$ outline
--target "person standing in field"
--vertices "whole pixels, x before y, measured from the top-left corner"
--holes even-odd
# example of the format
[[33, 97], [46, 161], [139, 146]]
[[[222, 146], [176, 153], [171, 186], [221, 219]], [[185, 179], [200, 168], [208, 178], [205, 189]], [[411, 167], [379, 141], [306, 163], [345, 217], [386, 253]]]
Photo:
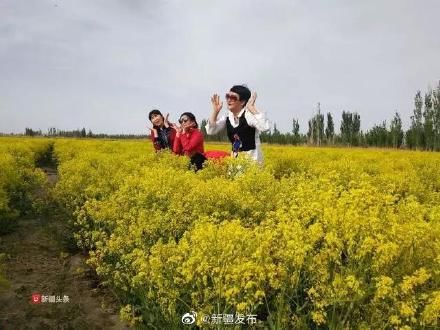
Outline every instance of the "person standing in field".
[[263, 112], [262, 112], [255, 107], [256, 93], [251, 94], [251, 91], [244, 85], [234, 85], [226, 95], [228, 114], [218, 118], [223, 105], [219, 95], [215, 94], [211, 97], [213, 111], [206, 126], [207, 134], [212, 135], [216, 134], [226, 127], [227, 134], [232, 146], [232, 150], [231, 154], [235, 157], [241, 153], [245, 153], [252, 159], [261, 164], [263, 163], [263, 156], [261, 148], [260, 133], [270, 129], [270, 125]]
[[153, 144], [155, 150], [158, 151], [164, 149], [168, 149], [172, 150], [174, 145], [174, 141], [176, 136], [176, 130], [168, 121], [169, 114], [167, 114], [165, 118], [160, 111], [156, 109], [149, 112], [149, 119], [153, 126], [150, 130], [150, 134]]
[[204, 154], [204, 138], [202, 133], [199, 129], [195, 116], [190, 112], [184, 112], [180, 117], [179, 122], [181, 126], [172, 125], [176, 132], [173, 148], [174, 153], [181, 155], [187, 155], [190, 159], [190, 164], [195, 167], [195, 171], [202, 169], [204, 161], [207, 159]]

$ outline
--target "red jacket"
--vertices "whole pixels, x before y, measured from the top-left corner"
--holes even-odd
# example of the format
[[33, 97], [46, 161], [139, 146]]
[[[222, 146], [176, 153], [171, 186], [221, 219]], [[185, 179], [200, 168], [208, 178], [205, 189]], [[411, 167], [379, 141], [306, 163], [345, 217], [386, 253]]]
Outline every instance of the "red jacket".
[[[175, 135], [176, 137], [176, 131], [175, 129], [170, 127], [170, 130], [168, 136], [168, 140], [170, 148], [171, 149], [173, 149], [174, 145]], [[150, 132], [150, 136], [155, 150], [158, 151], [162, 149], [160, 142], [159, 143], [158, 138], [155, 138], [152, 130]]]
[[176, 154], [185, 155], [192, 157], [195, 153], [199, 153], [204, 154], [204, 139], [202, 134], [199, 129], [192, 128], [186, 133], [182, 133], [179, 137], [177, 136], [175, 137], [173, 150]]

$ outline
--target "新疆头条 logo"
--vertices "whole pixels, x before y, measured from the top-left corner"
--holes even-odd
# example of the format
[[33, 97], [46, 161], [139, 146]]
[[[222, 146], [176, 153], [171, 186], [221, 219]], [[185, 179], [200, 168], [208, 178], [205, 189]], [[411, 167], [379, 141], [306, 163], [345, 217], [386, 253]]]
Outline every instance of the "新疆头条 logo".
[[41, 294], [37, 293], [33, 293], [31, 299], [31, 303], [34, 304], [40, 304], [41, 302]]

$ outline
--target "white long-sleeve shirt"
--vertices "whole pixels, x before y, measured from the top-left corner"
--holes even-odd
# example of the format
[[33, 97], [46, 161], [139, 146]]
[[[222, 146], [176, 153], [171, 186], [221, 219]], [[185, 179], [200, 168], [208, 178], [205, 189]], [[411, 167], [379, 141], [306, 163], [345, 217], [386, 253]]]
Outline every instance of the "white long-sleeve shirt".
[[228, 116], [224, 115], [217, 119], [216, 123], [211, 123], [209, 119], [206, 128], [207, 134], [212, 135], [216, 134], [226, 127], [226, 119], [229, 118], [230, 123], [235, 129], [239, 124], [239, 120], [244, 113], [247, 122], [249, 126], [256, 128], [255, 133], [255, 144], [256, 148], [248, 151], [242, 151], [250, 157], [262, 165], [263, 160], [263, 156], [261, 146], [260, 136], [260, 132], [266, 131], [270, 129], [270, 123], [266, 118], [265, 113], [261, 112], [254, 115], [244, 107], [240, 112], [236, 119], [234, 115], [231, 111], [228, 111]]

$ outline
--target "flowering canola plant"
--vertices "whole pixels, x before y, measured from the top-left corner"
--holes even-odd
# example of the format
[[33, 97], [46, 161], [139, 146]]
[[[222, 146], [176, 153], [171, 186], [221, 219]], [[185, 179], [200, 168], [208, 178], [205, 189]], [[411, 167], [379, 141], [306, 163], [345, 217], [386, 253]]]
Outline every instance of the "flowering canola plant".
[[35, 139], [37, 140], [17, 138], [3, 137], [0, 140], [0, 233], [8, 231], [10, 226], [19, 215], [23, 215], [31, 211], [36, 198], [36, 190], [44, 184], [46, 180], [43, 171], [36, 167], [36, 163], [47, 151], [50, 141], [45, 139]]
[[[27, 215], [38, 209], [38, 191], [46, 182], [45, 176], [41, 169], [36, 168], [36, 163], [47, 151], [50, 143], [49, 140], [41, 139], [36, 140], [5, 137], [0, 137], [0, 235], [8, 233], [13, 230], [18, 217]], [[10, 285], [3, 274], [4, 269], [3, 260], [6, 256], [6, 251], [0, 250], [0, 291], [4, 288]]]
[[[352, 149], [264, 146], [265, 164], [262, 168], [244, 159], [229, 159], [219, 163], [208, 163], [205, 169], [196, 173], [188, 170], [188, 159], [165, 152], [154, 153], [149, 141], [55, 140], [54, 150], [58, 164], [59, 178], [54, 195], [70, 216], [78, 246], [89, 252], [89, 263], [125, 302], [120, 315], [130, 323], [163, 328], [180, 328], [182, 314], [197, 310], [197, 324], [203, 327], [203, 315], [235, 313], [256, 314], [260, 324], [276, 329], [328, 327], [332, 328], [397, 329], [435, 327], [440, 324], [440, 154], [433, 153], [368, 149]], [[227, 146], [209, 146], [205, 149], [229, 148]]]

